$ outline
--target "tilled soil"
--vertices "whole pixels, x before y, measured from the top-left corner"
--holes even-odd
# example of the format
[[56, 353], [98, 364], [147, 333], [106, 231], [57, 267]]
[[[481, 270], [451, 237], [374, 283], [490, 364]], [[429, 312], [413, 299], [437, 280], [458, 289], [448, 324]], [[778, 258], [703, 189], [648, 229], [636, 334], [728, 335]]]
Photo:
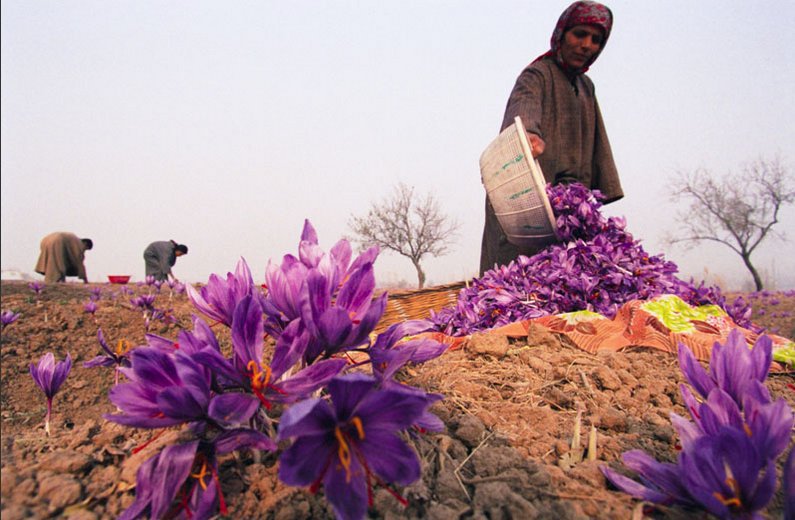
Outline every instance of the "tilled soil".
[[[385, 488], [375, 488], [371, 518], [492, 518], [685, 518], [690, 513], [668, 509], [653, 510], [608, 486], [598, 467], [605, 463], [618, 468], [621, 452], [641, 448], [660, 460], [675, 461], [677, 438], [668, 418], [671, 411], [687, 417], [677, 388], [682, 379], [675, 357], [645, 348], [592, 356], [574, 347], [563, 338], [538, 329], [520, 343], [487, 333], [473, 336], [461, 347], [423, 365], [404, 368], [399, 379], [446, 397], [432, 409], [445, 422], [446, 432], [410, 437], [423, 465], [422, 479], [398, 492], [409, 502], [404, 506]], [[2, 281], [2, 309], [21, 313], [20, 318], [2, 331], [0, 403], [2, 407], [2, 473], [0, 507], [3, 519], [68, 517], [74, 519], [115, 518], [133, 501], [137, 465], [180, 436], [178, 429], [157, 436], [154, 432], [129, 428], [105, 421], [101, 415], [115, 411], [106, 394], [113, 384], [112, 369], [85, 369], [82, 364], [100, 353], [96, 330], [101, 328], [112, 347], [121, 339], [136, 345], [144, 343], [145, 323], [142, 313], [132, 307], [118, 285], [49, 284], [37, 298], [24, 282]], [[219, 476], [229, 518], [334, 518], [321, 493], [285, 486], [276, 478], [277, 462], [274, 454], [245, 452], [223, 459]], [[51, 437], [42, 428], [46, 401], [28, 373], [28, 365], [50, 350], [59, 361], [69, 352], [74, 362], [72, 371], [55, 400]], [[757, 324], [790, 338], [795, 336], [795, 297], [779, 294], [751, 295]], [[157, 294], [157, 307], [169, 309], [175, 323], [156, 321], [148, 331], [174, 339], [181, 328], [190, 328], [194, 310], [184, 295], [171, 294], [166, 286]], [[795, 406], [791, 374], [771, 374], [767, 383], [774, 398], [782, 396]], [[102, 293], [94, 316], [82, 309], [93, 289]], [[771, 518], [781, 517], [783, 498], [780, 491], [765, 513]], [[228, 331], [215, 327], [223, 348], [229, 348]], [[572, 443], [579, 422], [580, 446]], [[129, 286], [138, 295], [151, 288]], [[594, 431], [595, 448], [587, 442]]]

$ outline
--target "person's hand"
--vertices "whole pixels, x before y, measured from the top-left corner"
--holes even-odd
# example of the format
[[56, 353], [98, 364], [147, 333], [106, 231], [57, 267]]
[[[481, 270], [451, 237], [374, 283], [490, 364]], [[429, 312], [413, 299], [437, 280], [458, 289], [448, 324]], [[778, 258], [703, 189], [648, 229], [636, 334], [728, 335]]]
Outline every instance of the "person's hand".
[[528, 139], [531, 149], [532, 157], [536, 158], [542, 154], [543, 154], [545, 147], [545, 143], [541, 137], [535, 134], [527, 132]]

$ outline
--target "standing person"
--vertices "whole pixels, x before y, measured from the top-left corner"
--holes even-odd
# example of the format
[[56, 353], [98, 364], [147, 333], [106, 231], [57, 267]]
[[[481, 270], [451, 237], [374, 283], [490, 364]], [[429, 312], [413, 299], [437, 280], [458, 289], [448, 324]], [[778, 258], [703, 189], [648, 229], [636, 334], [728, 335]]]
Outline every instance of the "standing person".
[[177, 279], [173, 274], [171, 268], [175, 265], [177, 257], [184, 255], [188, 253], [187, 245], [179, 244], [172, 240], [167, 241], [157, 241], [148, 245], [144, 252], [143, 257], [145, 261], [145, 272], [146, 276], [153, 276], [156, 280], [165, 281], [170, 277], [175, 280]]
[[36, 273], [44, 275], [46, 283], [65, 282], [67, 276], [75, 276], [82, 279], [84, 283], [88, 283], [86, 269], [84, 263], [85, 251], [93, 249], [93, 240], [86, 238], [78, 238], [75, 234], [68, 232], [54, 232], [44, 237], [40, 244], [40, 254], [35, 269]]
[[[604, 203], [609, 203], [624, 197], [592, 81], [585, 73], [601, 53], [610, 35], [613, 19], [610, 9], [599, 3], [591, 1], [578, 1], [573, 3], [562, 13], [552, 34], [550, 50], [537, 58], [521, 72], [508, 99], [501, 130], [513, 124], [516, 116], [520, 117], [526, 129], [533, 156], [537, 157], [546, 181], [552, 184], [578, 182], [591, 189], [601, 191], [605, 198]], [[485, 221], [481, 250], [480, 273], [512, 261], [519, 255], [531, 256], [539, 251], [520, 248], [508, 242], [487, 196]]]

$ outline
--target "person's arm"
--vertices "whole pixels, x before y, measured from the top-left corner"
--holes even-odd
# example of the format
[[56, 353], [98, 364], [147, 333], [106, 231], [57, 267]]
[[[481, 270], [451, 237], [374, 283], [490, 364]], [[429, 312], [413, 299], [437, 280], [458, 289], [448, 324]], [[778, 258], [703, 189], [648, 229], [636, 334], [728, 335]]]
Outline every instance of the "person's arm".
[[70, 257], [69, 262], [75, 266], [77, 271], [77, 277], [83, 281], [83, 283], [88, 283], [87, 276], [87, 272], [85, 266], [85, 245], [78, 239], [76, 239], [70, 243]]
[[543, 110], [542, 106], [544, 99], [545, 82], [542, 72], [536, 69], [528, 67], [519, 76], [510, 95], [506, 108], [502, 130], [513, 124], [515, 117], [520, 117], [525, 128], [533, 157], [537, 157], [544, 152], [545, 146], [541, 129], [541, 122]]

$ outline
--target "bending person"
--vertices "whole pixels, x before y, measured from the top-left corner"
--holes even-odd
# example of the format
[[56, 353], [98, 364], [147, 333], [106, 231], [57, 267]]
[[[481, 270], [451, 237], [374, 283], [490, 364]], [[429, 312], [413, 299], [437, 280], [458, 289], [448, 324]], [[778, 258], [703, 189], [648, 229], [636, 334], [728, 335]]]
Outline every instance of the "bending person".
[[147, 246], [143, 254], [145, 262], [145, 272], [146, 276], [153, 276], [155, 280], [165, 281], [170, 277], [176, 280], [171, 268], [175, 265], [177, 257], [184, 255], [188, 253], [187, 245], [179, 244], [172, 240], [167, 241], [157, 241], [152, 243]]
[[40, 244], [40, 254], [34, 272], [44, 275], [46, 283], [65, 282], [67, 276], [75, 276], [88, 284], [86, 269], [84, 263], [85, 251], [93, 249], [93, 240], [86, 238], [78, 238], [75, 234], [67, 232], [54, 232], [44, 237]]
[[[624, 197], [592, 81], [585, 73], [601, 53], [610, 35], [613, 19], [611, 11], [600, 3], [589, 1], [576, 1], [562, 13], [553, 32], [550, 50], [536, 59], [521, 72], [508, 99], [501, 130], [513, 124], [516, 116], [520, 117], [526, 129], [533, 156], [537, 157], [546, 181], [552, 184], [578, 182], [593, 190], [598, 189], [605, 196], [604, 204]], [[487, 196], [481, 252], [480, 275], [497, 265], [507, 264], [519, 255], [531, 256], [539, 250], [522, 249], [508, 242]]]

